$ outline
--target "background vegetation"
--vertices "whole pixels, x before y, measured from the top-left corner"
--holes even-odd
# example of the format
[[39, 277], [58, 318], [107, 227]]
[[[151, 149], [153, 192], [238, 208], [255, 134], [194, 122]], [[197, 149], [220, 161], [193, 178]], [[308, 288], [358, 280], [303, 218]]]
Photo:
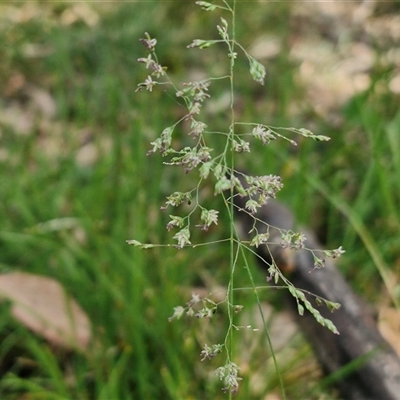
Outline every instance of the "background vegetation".
[[[138, 3], [22, 2], [0, 4], [0, 200], [0, 271], [23, 271], [55, 278], [76, 299], [89, 317], [92, 327], [92, 341], [88, 349], [80, 352], [57, 348], [16, 321], [5, 302], [0, 305], [0, 397], [6, 399], [210, 399], [226, 398], [211, 372], [222, 363], [199, 362], [202, 343], [215, 342], [225, 333], [223, 313], [212, 323], [187, 321], [167, 323], [175, 306], [186, 303], [195, 287], [214, 292], [227, 282], [226, 248], [213, 247], [179, 251], [167, 248], [144, 251], [126, 246], [125, 239], [166, 243], [172, 240], [165, 230], [166, 218], [159, 210], [172, 186], [190, 187], [191, 178], [178, 169], [163, 169], [158, 156], [146, 157], [150, 141], [183, 112], [173, 98], [156, 93], [135, 93], [136, 85], [146, 77], [137, 60], [144, 52], [138, 40], [146, 30], [158, 40], [158, 56], [178, 82], [197, 79], [224, 71], [226, 55], [218, 53], [218, 47], [202, 51], [185, 49], [194, 38], [214, 38], [220, 14], [203, 12], [192, 2], [159, 2]], [[279, 199], [292, 208], [299, 222], [315, 229], [326, 248], [345, 247], [347, 251], [339, 266], [357, 291], [377, 305], [387, 337], [396, 339], [400, 330], [383, 319], [392, 312], [390, 297], [400, 299], [398, 234], [400, 226], [400, 110], [400, 10], [397, 3], [255, 3], [250, 7], [245, 1], [238, 6], [238, 37], [267, 68], [267, 83], [263, 88], [250, 81], [245, 64], [239, 79], [237, 113], [244, 119], [273, 125], [304, 127], [333, 138], [328, 144], [300, 140], [296, 149], [280, 142], [258, 150], [247, 159], [244, 167], [255, 174], [281, 174], [286, 187]], [[271, 327], [278, 331], [277, 350], [288, 398], [333, 398], [335, 392], [318, 389], [319, 370], [301, 334], [289, 326], [277, 293], [263, 292], [262, 298], [275, 306], [274, 313], [269, 309]], [[263, 334], [251, 333], [238, 340], [236, 352], [244, 379], [237, 399], [280, 399], [276, 376]], [[208, 112], [217, 125], [224, 126], [227, 94], [217, 86], [213, 89]], [[238, 296], [246, 308], [245, 318], [257, 323], [250, 296], [240, 292]], [[210, 234], [216, 239], [223, 235], [223, 220]], [[254, 267], [255, 279], [264, 284], [266, 278]], [[247, 274], [239, 271], [238, 279], [247, 284]]]

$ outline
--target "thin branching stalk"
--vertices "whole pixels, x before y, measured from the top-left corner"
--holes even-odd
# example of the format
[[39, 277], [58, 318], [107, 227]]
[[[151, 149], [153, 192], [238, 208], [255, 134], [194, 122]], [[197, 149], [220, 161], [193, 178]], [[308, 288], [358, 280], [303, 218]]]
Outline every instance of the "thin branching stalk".
[[[187, 113], [173, 124], [162, 131], [160, 136], [151, 143], [152, 148], [147, 154], [160, 153], [166, 166], [180, 166], [186, 174], [198, 170], [199, 180], [192, 190], [185, 192], [176, 191], [170, 194], [161, 209], [165, 211], [172, 208], [176, 209], [185, 204], [190, 206], [186, 216], [170, 214], [167, 230], [177, 230], [173, 237], [176, 241], [175, 247], [180, 248], [201, 246], [205, 243], [192, 243], [191, 234], [196, 227], [206, 231], [219, 221], [219, 211], [207, 208], [201, 204], [202, 199], [199, 195], [202, 186], [214, 179], [214, 194], [222, 197], [230, 225], [228, 238], [213, 242], [229, 242], [229, 278], [226, 295], [223, 302], [215, 302], [209, 297], [201, 298], [195, 293], [185, 306], [175, 307], [171, 320], [184, 316], [211, 319], [224, 302], [226, 308], [228, 324], [224, 341], [213, 345], [205, 344], [200, 354], [201, 360], [209, 360], [225, 352], [225, 363], [214, 371], [223, 384], [223, 390], [231, 397], [239, 390], [240, 368], [235, 362], [234, 346], [239, 326], [235, 323], [236, 315], [243, 307], [235, 303], [235, 275], [239, 259], [243, 259], [255, 300], [262, 318], [263, 328], [267, 337], [283, 398], [286, 398], [283, 382], [267, 325], [263, 314], [258, 291], [247, 258], [247, 253], [256, 254], [252, 247], [276, 245], [295, 250], [306, 249], [304, 243], [306, 239], [303, 233], [278, 229], [281, 236], [281, 243], [269, 242], [269, 225], [256, 217], [257, 210], [268, 203], [269, 198], [275, 198], [283, 184], [279, 176], [272, 175], [252, 176], [236, 170], [236, 158], [238, 154], [251, 152], [251, 141], [257, 141], [266, 146], [276, 139], [283, 139], [296, 146], [296, 141], [286, 135], [295, 134], [318, 141], [330, 140], [326, 136], [316, 135], [304, 128], [275, 127], [259, 123], [239, 121], [235, 113], [235, 72], [238, 50], [243, 53], [249, 64], [250, 75], [257, 83], [264, 84], [266, 69], [238, 43], [236, 37], [236, 0], [230, 2], [223, 0], [222, 5], [201, 1], [195, 2], [208, 12], [217, 9], [230, 13], [230, 22], [221, 17], [217, 30], [221, 38], [217, 40], [195, 39], [187, 48], [205, 49], [216, 44], [225, 44], [228, 50], [228, 73], [218, 77], [210, 77], [201, 81], [177, 85], [166, 75], [167, 68], [160, 65], [155, 50], [157, 41], [148, 34], [141, 40], [148, 51], [148, 57], [138, 59], [150, 72], [146, 80], [138, 85], [138, 91], [146, 90], [150, 92], [160, 85], [171, 87]], [[210, 97], [209, 88], [214, 81], [229, 79], [228, 89], [230, 94], [229, 115], [229, 124], [226, 132], [210, 130], [201, 113], [203, 104]], [[285, 287], [296, 300], [299, 314], [309, 311], [317, 321], [336, 334], [338, 329], [329, 321], [323, 318], [306, 297], [306, 293], [296, 288], [283, 274], [273, 260], [269, 266], [267, 280], [273, 281], [276, 287]], [[242, 211], [255, 221], [250, 233], [254, 236], [249, 242], [241, 240], [235, 225], [235, 195], [247, 199]], [[176, 149], [173, 140], [178, 126], [190, 122], [188, 136], [193, 139], [193, 145]], [[316, 252], [322, 252], [324, 257], [336, 258], [344, 252], [341, 248], [331, 251], [311, 251], [314, 258], [314, 268], [323, 268], [323, 259]], [[146, 249], [161, 246], [129, 239], [129, 244]], [[213, 138], [217, 135], [224, 135], [226, 140], [222, 147], [214, 146]], [[251, 132], [238, 134], [236, 126], [246, 127]], [[333, 309], [338, 306], [321, 299], [317, 299]], [[199, 223], [193, 226], [193, 221], [200, 219]], [[259, 225], [264, 226], [263, 231], [259, 230]]]

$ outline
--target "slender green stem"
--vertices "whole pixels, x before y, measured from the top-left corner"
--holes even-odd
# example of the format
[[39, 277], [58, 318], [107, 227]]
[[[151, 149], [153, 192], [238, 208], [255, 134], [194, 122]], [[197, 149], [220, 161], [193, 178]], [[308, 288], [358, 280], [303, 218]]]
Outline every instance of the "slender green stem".
[[[263, 310], [261, 306], [261, 302], [258, 293], [258, 289], [270, 289], [272, 286], [264, 287], [260, 287], [256, 286], [251, 271], [250, 267], [248, 263], [245, 250], [253, 251], [242, 243], [239, 239], [237, 239], [238, 250], [237, 253], [242, 255], [245, 265], [245, 267], [249, 277], [251, 286], [248, 288], [240, 288], [246, 290], [248, 289], [252, 291], [255, 297], [257, 304], [261, 317], [263, 326], [267, 339], [276, 372], [278, 377], [279, 385], [281, 390], [282, 398], [286, 400], [285, 390], [277, 359], [275, 354], [270, 334]], [[232, 224], [233, 234], [235, 238], [239, 237], [239, 233], [238, 233], [234, 224]], [[286, 285], [282, 287], [275, 287], [279, 289], [282, 288], [287, 289], [289, 282], [284, 278]], [[230, 211], [230, 219], [233, 220], [233, 208]], [[233, 292], [238, 290], [238, 288], [227, 289]]]
[[[234, 323], [233, 319], [234, 291], [233, 292], [234, 284], [234, 274], [237, 257], [237, 253], [235, 256], [235, 228], [233, 220], [233, 216], [234, 206], [233, 201], [234, 189], [232, 186], [229, 202], [229, 208], [231, 217], [230, 232], [230, 276], [228, 292], [228, 296], [229, 302], [228, 307], [229, 323], [230, 325], [229, 329], [228, 354], [228, 358], [232, 361], [233, 345], [233, 331], [232, 327]], [[231, 97], [230, 106], [231, 122], [229, 130], [230, 158], [229, 164], [232, 172], [234, 169], [235, 163], [233, 146], [234, 142], [234, 129], [235, 117], [234, 104], [235, 100], [234, 95], [234, 70], [235, 60], [234, 56], [235, 36], [235, 12], [236, 0], [234, 0], [232, 7], [232, 17], [231, 22], [232, 26], [231, 31], [231, 36], [232, 40], [230, 44], [230, 89]], [[232, 395], [230, 391], [230, 399]]]
[[266, 334], [269, 348], [270, 346], [271, 355], [273, 359], [274, 366], [277, 374], [282, 395], [284, 400], [286, 400], [285, 390], [277, 359], [275, 353], [271, 339], [270, 333], [265, 318], [263, 310], [261, 306], [261, 303], [255, 283], [243, 248], [241, 245], [240, 249], [245, 263], [245, 265], [251, 284], [251, 288], [256, 299], [257, 305], [262, 321], [264, 330]]

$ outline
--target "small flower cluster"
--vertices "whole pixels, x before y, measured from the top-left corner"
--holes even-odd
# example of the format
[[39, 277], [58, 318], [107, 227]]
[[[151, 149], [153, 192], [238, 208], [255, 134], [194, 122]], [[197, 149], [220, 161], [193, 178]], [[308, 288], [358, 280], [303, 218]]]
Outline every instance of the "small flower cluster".
[[345, 249], [344, 251], [341, 245], [338, 249], [330, 250], [325, 250], [323, 251], [325, 255], [329, 258], [335, 259], [340, 257], [341, 255], [345, 253]]
[[154, 86], [160, 83], [152, 80], [152, 76], [158, 78], [165, 75], [167, 68], [160, 65], [157, 60], [155, 54], [155, 47], [157, 43], [156, 39], [152, 39], [146, 31], [145, 38], [140, 39], [140, 41], [145, 47], [150, 52], [146, 58], [139, 58], [138, 62], [145, 64], [146, 68], [153, 72], [148, 76], [143, 83], [138, 84], [136, 91], [142, 91], [143, 88], [151, 92], [152, 92]]
[[[278, 191], [282, 189], [283, 185], [281, 181], [281, 177], [273, 175], [255, 176], [251, 176], [243, 175], [248, 187], [243, 189], [243, 187], [238, 179], [233, 176], [233, 181], [238, 191], [238, 194], [242, 197], [248, 196], [249, 198], [244, 207], [252, 214], [256, 213], [257, 209], [268, 203], [268, 198], [275, 198]], [[257, 199], [253, 198], [257, 195]]]
[[250, 146], [249, 142], [247, 142], [241, 139], [238, 141], [234, 139], [233, 142], [233, 147], [234, 151], [239, 153], [246, 152], [250, 152]]
[[[333, 250], [323, 250], [321, 251], [325, 256], [329, 258], [336, 259], [340, 257], [340, 256], [346, 252], [342, 249], [342, 245], [338, 248]], [[313, 250], [314, 266], [313, 270], [323, 268], [325, 265], [325, 259], [317, 256]]]
[[208, 298], [202, 298], [197, 294], [193, 293], [190, 301], [186, 304], [186, 308], [182, 306], [174, 307], [174, 313], [169, 319], [170, 322], [174, 319], [179, 319], [185, 315], [189, 317], [204, 318], [211, 318], [215, 314], [217, 310], [218, 304]]
[[[186, 115], [173, 125], [165, 128], [157, 139], [151, 142], [152, 148], [147, 154], [159, 152], [162, 156], [175, 155], [170, 161], [165, 163], [168, 165], [179, 165], [184, 167], [186, 173], [211, 159], [211, 149], [205, 145], [202, 139], [202, 135], [207, 126], [204, 122], [199, 121], [194, 117], [199, 114], [201, 110], [202, 103], [210, 97], [208, 91], [210, 84], [210, 80], [202, 80], [202, 81], [182, 83], [182, 89], [176, 91], [176, 97], [182, 98], [188, 111]], [[139, 84], [137, 90], [140, 91], [144, 88], [151, 92], [156, 84], [168, 84], [168, 81], [162, 82], [154, 81], [152, 77], [158, 77], [165, 76], [167, 68], [162, 66], [158, 63], [155, 51], [156, 39], [152, 39], [147, 32], [145, 38], [139, 39], [150, 52], [146, 58], [139, 58], [138, 61], [145, 64], [146, 68], [152, 71], [145, 81]], [[180, 122], [190, 120], [190, 130], [187, 134], [198, 141], [194, 147], [186, 147], [180, 150], [174, 150], [172, 147], [172, 136], [175, 128]]]
[[266, 278], [266, 281], [269, 282], [273, 280], [276, 286], [277, 282], [278, 283], [280, 276], [281, 278], [281, 272], [273, 260], [268, 269], [268, 274]]
[[145, 38], [142, 38], [138, 40], [144, 45], [146, 49], [150, 51], [154, 51], [157, 43], [157, 41], [154, 37], [153, 40], [147, 32], [145, 32]]
[[226, 392], [230, 392], [234, 394], [238, 392], [239, 385], [238, 381], [242, 380], [242, 378], [238, 377], [239, 367], [234, 363], [229, 361], [223, 366], [218, 368], [215, 372], [219, 379], [223, 380], [224, 384], [223, 391]]
[[297, 233], [290, 230], [286, 231], [281, 232], [281, 246], [284, 248], [295, 249], [297, 250], [302, 249], [305, 247], [304, 243], [306, 239], [306, 236], [302, 233]]
[[261, 140], [262, 144], [265, 145], [269, 144], [271, 140], [275, 140], [277, 136], [273, 135], [273, 134], [271, 130], [262, 125], [258, 125], [252, 130], [251, 134], [255, 139]]
[[311, 270], [309, 271], [311, 272], [316, 269], [319, 269], [324, 268], [325, 264], [325, 259], [317, 257], [314, 253], [313, 256], [314, 264], [314, 268]]
[[304, 137], [312, 139], [315, 141], [328, 141], [331, 139], [329, 137], [322, 135], [316, 135], [309, 130], [304, 128], [282, 127], [274, 127], [266, 125], [260, 124], [251, 124], [256, 126], [252, 130], [250, 135], [256, 139], [261, 141], [263, 145], [267, 145], [273, 140], [279, 138], [283, 139], [287, 141], [292, 145], [297, 146], [297, 142], [294, 140], [287, 137], [278, 131], [291, 132]]
[[201, 103], [205, 100], [211, 96], [207, 93], [211, 81], [207, 80], [193, 82], [181, 83], [184, 88], [176, 92], [176, 97], [181, 97], [185, 99], [189, 112], [185, 117], [185, 119], [190, 119], [193, 115], [201, 113], [200, 112]]
[[185, 202], [189, 205], [191, 204], [192, 198], [191, 192], [173, 192], [171, 195], [167, 196], [167, 200], [165, 204], [165, 206], [161, 207], [161, 211], [165, 211], [168, 206], [171, 206], [176, 207]]
[[158, 78], [165, 75], [165, 72], [167, 68], [160, 65], [152, 58], [152, 54], [147, 54], [149, 55], [145, 58], [139, 58], [138, 61], [145, 64], [147, 69], [148, 69], [154, 72], [151, 73]]
[[[269, 237], [269, 232], [264, 232], [266, 233], [259, 233], [255, 235], [252, 239], [250, 243], [250, 246], [254, 246], [257, 248], [262, 244], [267, 244]], [[268, 230], [268, 227], [267, 228]]]
[[224, 345], [222, 344], [215, 344], [211, 346], [209, 346], [206, 344], [205, 344], [200, 354], [201, 358], [201, 361], [208, 360], [212, 359], [212, 358], [221, 353], [224, 347]]
[[189, 226], [186, 226], [175, 234], [173, 237], [173, 239], [177, 240], [177, 246], [178, 248], [182, 248], [186, 245], [190, 245], [191, 244], [190, 239], [190, 233]]
[[200, 230], [207, 231], [208, 229], [213, 223], [217, 225], [218, 223], [218, 217], [219, 211], [213, 210], [214, 209], [208, 210], [203, 208], [202, 211], [201, 215], [201, 219], [204, 223], [200, 225], [195, 226], [202, 229]]
[[[168, 231], [172, 230], [174, 227], [183, 228], [172, 237], [178, 241], [177, 247], [182, 248], [186, 245], [191, 245], [190, 239], [189, 218], [190, 215], [185, 218], [173, 215], [169, 215], [171, 218], [166, 227]], [[207, 209], [199, 205], [197, 206], [201, 208], [200, 220], [203, 223], [195, 225], [196, 228], [199, 228], [204, 231], [208, 231], [209, 227], [213, 224], [218, 225], [218, 217], [219, 211], [212, 209]], [[177, 206], [186, 200], [190, 204], [191, 197], [188, 193], [174, 192], [173, 194], [167, 197], [167, 201], [165, 206], [161, 207], [164, 212], [168, 206], [168, 205]]]
[[162, 156], [165, 156], [171, 153], [171, 151], [172, 151], [170, 147], [172, 142], [172, 134], [175, 126], [171, 126], [164, 129], [159, 138], [158, 138], [154, 141], [150, 143], [153, 147], [153, 149], [148, 151], [147, 155], [154, 153], [158, 150]]
[[177, 165], [184, 166], [186, 174], [203, 163], [211, 159], [211, 154], [212, 149], [211, 149], [206, 146], [200, 146], [198, 147], [186, 147], [180, 151], [176, 152], [180, 156], [173, 157], [170, 161], [165, 163], [165, 165]]

